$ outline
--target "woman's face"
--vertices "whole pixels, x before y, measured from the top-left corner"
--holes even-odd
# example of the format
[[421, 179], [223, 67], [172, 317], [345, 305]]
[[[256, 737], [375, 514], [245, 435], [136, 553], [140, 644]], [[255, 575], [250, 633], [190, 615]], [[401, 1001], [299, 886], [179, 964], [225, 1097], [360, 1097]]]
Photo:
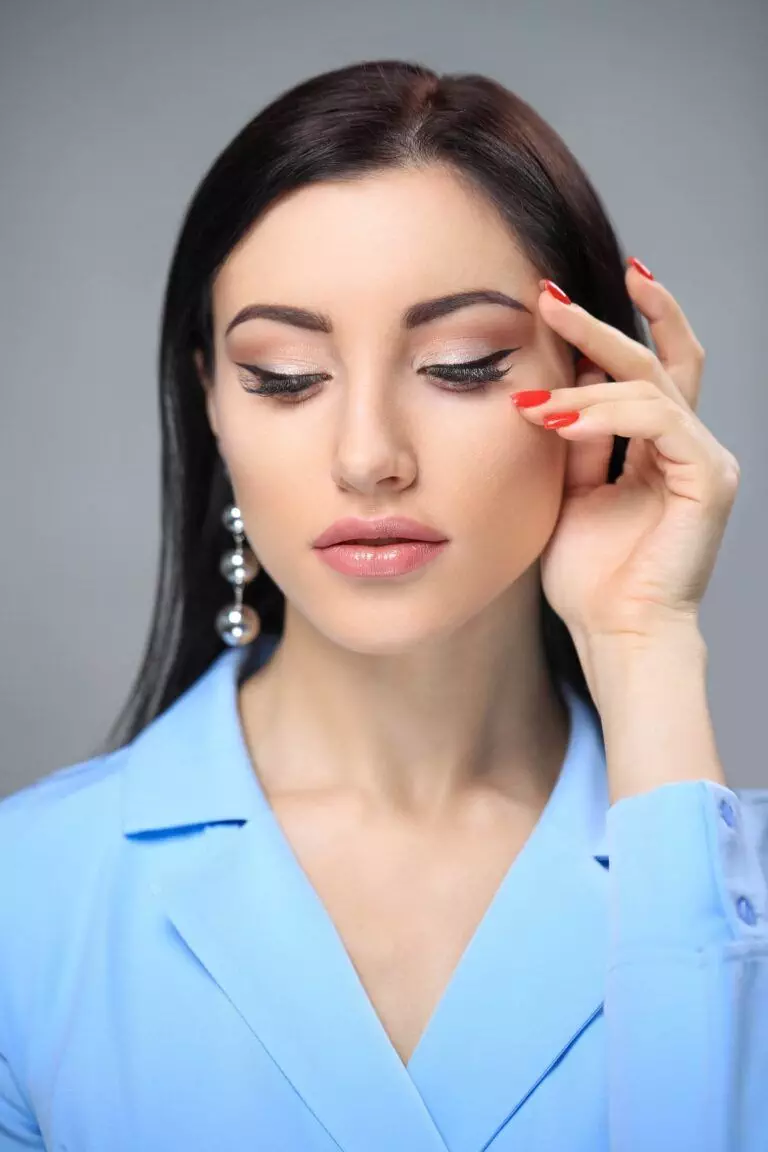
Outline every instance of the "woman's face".
[[[206, 383], [208, 416], [232, 481], [250, 547], [289, 601], [320, 633], [357, 652], [397, 652], [465, 625], [497, 601], [538, 558], [553, 531], [560, 507], [567, 445], [557, 434], [525, 423], [508, 398], [514, 390], [565, 387], [573, 382], [571, 348], [538, 317], [539, 275], [522, 254], [492, 206], [445, 168], [425, 169], [389, 170], [349, 181], [308, 186], [277, 201], [227, 259], [213, 286], [216, 378]], [[435, 528], [449, 540], [438, 556], [404, 576], [373, 578], [342, 574], [325, 564], [312, 542], [339, 517], [405, 515]], [[523, 310], [488, 302], [463, 307], [409, 327], [403, 315], [417, 303], [477, 289], [497, 290], [521, 302]], [[260, 316], [227, 326], [251, 304], [287, 305], [325, 314], [333, 329], [326, 333]], [[439, 379], [424, 368], [475, 361], [509, 349], [494, 366], [505, 374], [484, 386]], [[295, 399], [254, 394], [260, 383], [242, 364], [275, 373], [321, 375]]]

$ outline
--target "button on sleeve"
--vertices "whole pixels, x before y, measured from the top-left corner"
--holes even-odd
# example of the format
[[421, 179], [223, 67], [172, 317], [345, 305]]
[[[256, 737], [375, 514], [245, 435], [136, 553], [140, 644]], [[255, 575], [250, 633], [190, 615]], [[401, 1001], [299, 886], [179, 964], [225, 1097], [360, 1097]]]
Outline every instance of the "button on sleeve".
[[619, 951], [647, 946], [700, 947], [736, 939], [768, 939], [768, 884], [762, 867], [759, 823], [736, 791], [709, 780], [669, 783], [633, 797], [624, 797], [609, 808], [607, 815], [607, 839], [611, 885], [613, 946]]

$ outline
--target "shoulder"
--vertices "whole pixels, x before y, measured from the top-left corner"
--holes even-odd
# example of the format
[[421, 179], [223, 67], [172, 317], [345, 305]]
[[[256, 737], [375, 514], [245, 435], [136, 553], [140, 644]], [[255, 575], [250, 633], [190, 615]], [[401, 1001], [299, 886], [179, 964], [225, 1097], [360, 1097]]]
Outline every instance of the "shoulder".
[[125, 748], [80, 762], [60, 767], [0, 801], [0, 985], [9, 975], [6, 965], [16, 962], [22, 966], [35, 956], [50, 955], [57, 942], [57, 932], [76, 915], [77, 908], [87, 897], [101, 866], [119, 841], [120, 797], [119, 779]]
[[[76, 964], [73, 949], [88, 936], [109, 863], [119, 849], [120, 775], [125, 748], [59, 768], [0, 800], [0, 1112], [9, 1098], [12, 1110], [22, 1108], [19, 1084], [28, 1082], [35, 1061], [45, 1052], [55, 1029], [56, 1014], [69, 1000], [63, 989]], [[16, 1080], [9, 1079], [13, 1067]]]
[[78, 833], [83, 823], [97, 816], [106, 821], [113, 812], [116, 816], [118, 789], [117, 777], [127, 748], [122, 748], [117, 751], [96, 756], [86, 760], [60, 767], [0, 800], [0, 859], [7, 867], [18, 853], [43, 857], [65, 838], [71, 840], [73, 849], [77, 846]]

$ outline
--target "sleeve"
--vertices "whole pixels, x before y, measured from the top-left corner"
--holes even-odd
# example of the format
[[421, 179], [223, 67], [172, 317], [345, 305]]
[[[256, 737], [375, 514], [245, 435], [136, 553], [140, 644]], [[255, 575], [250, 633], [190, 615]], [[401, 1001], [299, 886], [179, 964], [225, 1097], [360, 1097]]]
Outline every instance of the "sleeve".
[[14, 1077], [7, 1059], [0, 1052], [0, 1152], [19, 1152], [23, 1149], [44, 1150], [45, 1146], [38, 1127], [22, 1096], [20, 1089]]
[[768, 1144], [768, 790], [744, 790], [745, 800], [735, 791], [709, 780], [665, 784], [643, 794], [621, 799], [607, 810], [610, 910], [610, 944], [604, 1009], [608, 1050], [610, 1152], [767, 1152]]

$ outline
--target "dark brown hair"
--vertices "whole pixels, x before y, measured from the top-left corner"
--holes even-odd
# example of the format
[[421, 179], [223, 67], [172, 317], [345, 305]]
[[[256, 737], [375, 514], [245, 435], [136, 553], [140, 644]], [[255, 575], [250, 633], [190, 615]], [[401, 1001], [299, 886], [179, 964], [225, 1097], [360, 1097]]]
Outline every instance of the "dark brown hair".
[[[232, 592], [218, 571], [221, 554], [233, 544], [220, 516], [232, 493], [209, 423], [193, 356], [200, 348], [207, 373], [213, 373], [211, 285], [222, 262], [272, 202], [283, 193], [326, 180], [351, 179], [388, 167], [445, 164], [492, 201], [539, 276], [551, 278], [592, 314], [645, 344], [641, 320], [625, 288], [625, 260], [609, 218], [587, 175], [557, 133], [522, 99], [493, 79], [473, 74], [438, 74], [418, 64], [394, 60], [363, 61], [310, 78], [279, 96], [241, 129], [205, 173], [186, 210], [170, 266], [164, 300], [159, 351], [159, 393], [162, 434], [162, 503], [161, 548], [154, 609], [144, 654], [127, 701], [107, 737], [111, 749], [130, 741], [194, 682], [224, 649], [213, 620]], [[569, 631], [541, 594], [541, 619], [546, 657], [554, 678], [564, 678], [596, 712]], [[262, 568], [244, 596], [261, 617], [263, 633], [282, 633], [285, 597]], [[617, 436], [606, 480], [612, 483], [621, 473], [627, 441]]]

